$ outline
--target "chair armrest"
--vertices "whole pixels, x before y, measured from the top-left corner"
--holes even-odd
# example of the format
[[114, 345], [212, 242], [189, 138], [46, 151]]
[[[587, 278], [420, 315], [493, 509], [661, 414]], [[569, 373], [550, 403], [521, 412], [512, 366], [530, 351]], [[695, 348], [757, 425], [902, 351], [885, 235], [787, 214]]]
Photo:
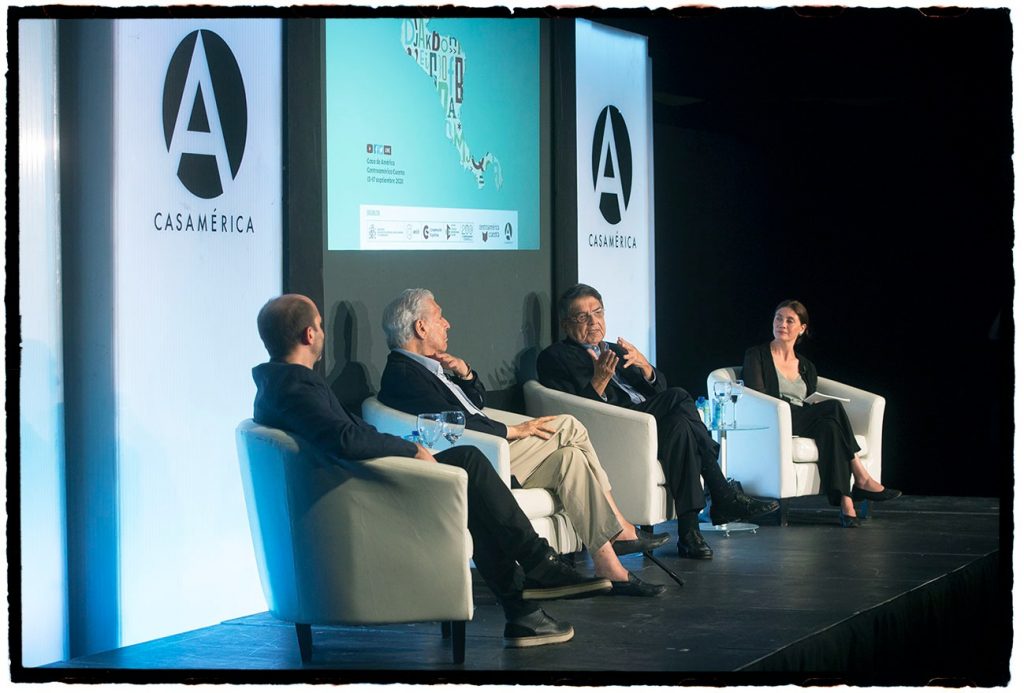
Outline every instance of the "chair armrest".
[[517, 413], [488, 407], [482, 410], [489, 418], [500, 422], [508, 426], [514, 426], [531, 419], [532, 417]]
[[616, 502], [628, 520], [643, 524], [654, 524], [664, 520], [666, 512], [663, 501], [652, 496], [652, 491], [664, 482], [664, 474], [658, 461], [657, 423], [652, 415], [593, 400], [545, 387], [536, 381], [529, 381], [524, 386], [524, 397], [528, 413], [535, 417], [562, 414], [572, 415], [586, 427], [591, 441], [608, 476]]
[[792, 464], [792, 415], [788, 404], [782, 400], [751, 389], [747, 389], [737, 404], [736, 420], [739, 427], [763, 427], [763, 430], [739, 431], [729, 434], [727, 456], [727, 474], [740, 481], [747, 492], [757, 495], [779, 498], [791, 497], [795, 492], [795, 474], [788, 471]]
[[780, 435], [792, 436], [792, 416], [788, 403], [780, 399], [745, 387], [744, 392], [737, 405], [737, 424], [741, 426], [767, 426], [772, 429], [777, 430]]
[[876, 479], [881, 479], [882, 436], [885, 400], [882, 396], [832, 380], [819, 377], [819, 392], [847, 398], [851, 400], [843, 405], [855, 433], [864, 436], [868, 443], [864, 463], [871, 475]]
[[[243, 467], [249, 496], [271, 501], [272, 486], [281, 489], [281, 502], [270, 505], [256, 501], [260, 538], [256, 552], [266, 540], [276, 548], [266, 554], [265, 574], [276, 575], [276, 588], [268, 593], [268, 605], [279, 618], [302, 623], [382, 623], [409, 620], [450, 620], [452, 612], [472, 615], [470, 564], [472, 545], [468, 535], [467, 475], [463, 469], [400, 457], [386, 457], [360, 461], [329, 461], [308, 449], [277, 467], [283, 476], [275, 481], [273, 467], [263, 466], [252, 475]], [[403, 598], [409, 578], [421, 586], [415, 597]]]
[[[487, 456], [503, 481], [507, 486], [511, 486], [511, 478], [510, 449], [508, 441], [497, 436], [466, 430], [465, 443], [475, 445]], [[487, 407], [483, 409], [485, 415], [508, 426], [514, 426], [531, 418], [518, 413]], [[472, 438], [467, 437], [472, 433]]]
[[[363, 401], [362, 409], [363, 419], [382, 432], [404, 436], [415, 430], [417, 426], [417, 417], [389, 407], [379, 402], [374, 395]], [[467, 429], [458, 444], [475, 446], [485, 455], [507, 486], [511, 484], [510, 457], [508, 442], [496, 436], [473, 431]], [[453, 447], [446, 439], [440, 438], [432, 448], [437, 452]], [[492, 411], [496, 413], [500, 410], [487, 410], [488, 417]]]
[[370, 396], [362, 403], [362, 418], [380, 432], [401, 437], [407, 436], [417, 429], [417, 417], [389, 407], [379, 402], [375, 396]]
[[843, 404], [855, 432], [870, 437], [873, 429], [877, 426], [880, 432], [881, 418], [884, 411], [885, 399], [879, 395], [829, 379], [819, 377], [818, 381], [819, 385], [818, 390], [822, 393], [849, 399], [848, 403]]
[[[325, 562], [325, 547], [337, 547], [341, 572], [328, 582], [325, 571], [317, 570], [311, 577], [318, 582], [307, 595], [320, 591], [345, 592], [347, 619], [357, 618], [365, 622], [384, 622], [415, 617], [432, 621], [438, 613], [450, 613], [452, 605], [441, 606], [441, 601], [452, 602], [451, 587], [462, 584], [471, 595], [469, 568], [473, 545], [468, 538], [468, 478], [464, 469], [400, 457], [386, 457], [362, 461], [361, 471], [317, 500], [299, 526], [317, 533], [309, 547], [318, 554], [309, 556], [310, 561]], [[395, 598], [413, 575], [417, 585], [445, 585], [449, 588], [427, 587], [423, 594], [418, 589], [405, 600]], [[464, 613], [472, 614], [471, 597]], [[435, 606], [422, 602], [436, 600]]]
[[603, 450], [606, 446], [610, 449], [621, 447], [624, 438], [628, 438], [630, 456], [649, 456], [656, 460], [657, 452], [657, 433], [656, 422], [653, 415], [620, 407], [540, 386], [534, 387], [528, 382], [524, 389], [528, 413], [535, 417], [562, 414], [570, 414], [584, 424], [595, 447]]
[[[508, 441], [497, 436], [472, 430], [466, 429], [463, 436], [457, 443], [461, 445], [471, 445], [480, 450], [487, 458], [506, 486], [511, 487], [511, 475], [510, 450]], [[443, 438], [438, 444], [438, 449], [445, 449], [451, 446]]]

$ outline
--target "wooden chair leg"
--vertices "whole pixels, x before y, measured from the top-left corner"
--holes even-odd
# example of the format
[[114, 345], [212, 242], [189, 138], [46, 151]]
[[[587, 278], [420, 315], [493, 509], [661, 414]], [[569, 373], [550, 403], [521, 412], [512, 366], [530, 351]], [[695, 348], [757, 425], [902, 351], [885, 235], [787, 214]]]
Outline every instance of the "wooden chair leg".
[[302, 663], [310, 663], [312, 656], [312, 640], [311, 625], [296, 623], [295, 627], [299, 648]]
[[448, 621], [442, 621], [441, 624], [441, 635], [443, 639], [449, 639], [452, 635], [452, 623]]
[[449, 623], [452, 635], [452, 646], [453, 660], [455, 664], [463, 664], [465, 660], [465, 639], [466, 621], [455, 621]]

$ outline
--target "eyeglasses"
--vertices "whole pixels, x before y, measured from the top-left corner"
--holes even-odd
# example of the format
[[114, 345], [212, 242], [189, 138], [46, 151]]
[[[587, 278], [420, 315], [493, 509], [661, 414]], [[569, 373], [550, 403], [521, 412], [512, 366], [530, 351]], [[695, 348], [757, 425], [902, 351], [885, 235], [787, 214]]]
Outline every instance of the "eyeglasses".
[[604, 308], [598, 308], [590, 312], [582, 312], [573, 314], [567, 317], [569, 320], [577, 324], [584, 324], [588, 322], [592, 319], [595, 320], [602, 319], [604, 315]]

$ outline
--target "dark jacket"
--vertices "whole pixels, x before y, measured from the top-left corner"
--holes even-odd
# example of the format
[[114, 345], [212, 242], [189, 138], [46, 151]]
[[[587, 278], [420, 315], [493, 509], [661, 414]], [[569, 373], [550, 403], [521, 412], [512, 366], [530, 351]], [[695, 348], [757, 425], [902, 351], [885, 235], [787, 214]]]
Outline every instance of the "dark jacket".
[[[780, 385], [771, 353], [770, 342], [752, 347], [746, 350], [743, 362], [742, 378], [745, 386], [780, 399]], [[813, 362], [797, 353], [799, 374], [806, 384], [808, 395], [817, 391], [817, 372]]]
[[279, 362], [269, 362], [256, 366], [252, 371], [257, 390], [254, 406], [254, 420], [259, 424], [284, 430], [307, 441], [322, 453], [332, 457], [353, 461], [384, 456], [414, 457], [417, 451], [415, 444], [392, 435], [381, 433], [342, 406], [322, 376], [305, 366]]
[[[504, 424], [484, 416], [468, 412], [457, 397], [432, 373], [423, 366], [402, 353], [391, 351], [381, 379], [381, 389], [377, 396], [380, 402], [388, 406], [413, 415], [451, 410], [460, 410], [466, 412], [466, 425], [468, 429], [507, 438], [507, 428]], [[472, 372], [469, 379], [464, 380], [454, 377], [450, 380], [463, 391], [471, 402], [480, 409], [484, 408], [485, 389], [476, 373]]]
[[[605, 390], [606, 400], [602, 399], [590, 383], [594, 373], [595, 361], [586, 348], [574, 340], [567, 338], [544, 349], [538, 357], [537, 364], [538, 379], [545, 387], [628, 408], [636, 408], [625, 391], [610, 381]], [[616, 375], [648, 399], [667, 388], [667, 381], [663, 374], [655, 368], [656, 377], [653, 384], [647, 382], [638, 366], [624, 367], [621, 359], [616, 368]], [[617, 344], [604, 342], [620, 359], [626, 351]]]

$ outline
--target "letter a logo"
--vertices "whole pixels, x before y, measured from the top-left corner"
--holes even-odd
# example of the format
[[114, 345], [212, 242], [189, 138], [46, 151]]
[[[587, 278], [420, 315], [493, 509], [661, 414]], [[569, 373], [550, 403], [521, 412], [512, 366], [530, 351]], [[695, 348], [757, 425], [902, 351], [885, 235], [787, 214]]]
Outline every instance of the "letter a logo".
[[600, 196], [599, 208], [607, 223], [614, 225], [620, 223], [629, 203], [632, 178], [632, 158], [628, 130], [621, 114], [615, 106], [609, 105], [604, 108], [598, 118], [595, 127], [593, 142], [592, 161], [594, 189]]
[[231, 50], [220, 36], [210, 30], [196, 30], [185, 37], [177, 47], [171, 59], [165, 79], [163, 99], [163, 126], [166, 145], [171, 158], [177, 164], [177, 176], [189, 191], [200, 198], [211, 199], [222, 194], [227, 183], [236, 177], [244, 154], [247, 131], [247, 108], [245, 90], [240, 70]]

